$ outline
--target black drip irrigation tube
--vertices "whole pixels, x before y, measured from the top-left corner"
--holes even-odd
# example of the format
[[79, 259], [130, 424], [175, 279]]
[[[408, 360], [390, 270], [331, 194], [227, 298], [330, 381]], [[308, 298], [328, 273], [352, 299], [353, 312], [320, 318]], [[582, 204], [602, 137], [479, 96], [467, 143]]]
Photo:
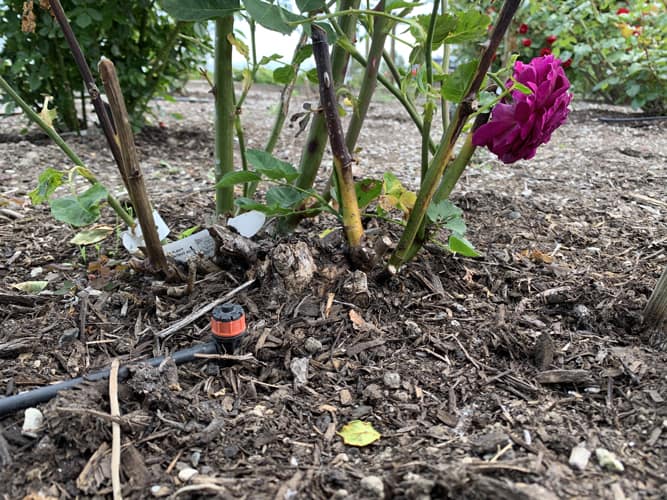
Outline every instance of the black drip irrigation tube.
[[667, 120], [667, 116], [638, 116], [632, 117], [628, 116], [626, 117], [599, 117], [598, 120], [602, 122], [609, 123], [615, 123], [638, 122], [645, 122], [660, 121]]
[[[91, 374], [31, 390], [12, 396], [0, 400], [0, 417], [48, 401], [56, 396], [58, 392], [71, 389], [87, 381], [93, 382], [108, 379], [110, 375], [110, 367]], [[138, 366], [144, 363], [156, 368], [170, 356], [178, 364], [190, 362], [196, 359], [197, 355], [208, 354], [215, 354], [219, 352], [219, 344], [216, 340], [175, 352], [168, 356], [160, 356], [128, 365], [124, 365], [119, 368], [118, 376], [119, 380], [129, 377], [129, 366]]]

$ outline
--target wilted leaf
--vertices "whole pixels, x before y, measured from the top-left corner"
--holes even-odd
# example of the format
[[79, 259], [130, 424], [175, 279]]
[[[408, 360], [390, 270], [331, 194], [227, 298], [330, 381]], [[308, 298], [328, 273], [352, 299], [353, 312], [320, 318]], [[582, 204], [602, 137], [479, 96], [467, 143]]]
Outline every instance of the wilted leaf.
[[382, 182], [375, 179], [364, 179], [354, 184], [359, 207], [360, 210], [364, 210], [371, 202], [378, 198], [382, 191]]
[[52, 96], [45, 96], [41, 112], [38, 114], [49, 128], [53, 128], [53, 121], [57, 117], [57, 113], [56, 109], [49, 109], [49, 105], [53, 98]]
[[37, 294], [44, 290], [49, 282], [47, 281], [28, 281], [24, 282], [18, 283], [12, 285], [12, 287], [27, 293], [33, 294]]
[[249, 60], [249, 49], [247, 45], [242, 41], [235, 37], [232, 33], [228, 33], [227, 38], [228, 42], [236, 49], [238, 53], [244, 57], [244, 59]]
[[97, 243], [105, 239], [114, 232], [114, 228], [110, 226], [97, 226], [90, 229], [79, 232], [68, 242], [77, 245], [88, 245]]
[[381, 438], [381, 434], [373, 428], [372, 424], [358, 420], [354, 420], [345, 425], [337, 434], [342, 437], [344, 444], [361, 447], [368, 446]]
[[63, 182], [64, 173], [52, 168], [48, 167], [39, 175], [38, 182], [38, 186], [32, 191], [29, 194], [32, 203], [36, 205], [48, 200], [53, 193]]
[[528, 258], [533, 261], [539, 263], [551, 264], [554, 260], [553, 256], [544, 253], [539, 250], [535, 249], [527, 250], [522, 251], [520, 255], [524, 257]]

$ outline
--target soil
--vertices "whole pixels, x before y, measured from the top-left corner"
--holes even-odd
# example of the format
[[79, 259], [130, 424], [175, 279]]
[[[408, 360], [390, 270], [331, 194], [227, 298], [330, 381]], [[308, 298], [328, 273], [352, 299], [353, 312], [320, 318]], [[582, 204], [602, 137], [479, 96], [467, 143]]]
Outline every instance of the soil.
[[[621, 116], [629, 111], [575, 102], [570, 119], [532, 161], [503, 166], [481, 151], [452, 198], [464, 211], [469, 237], [483, 257], [465, 259], [430, 245], [395, 278], [378, 283], [376, 269], [365, 274], [350, 267], [338, 230], [321, 239], [320, 233], [336, 224], [325, 217], [303, 223], [295, 234], [277, 240], [257, 235], [257, 261], [224, 254], [217, 271], [199, 275], [191, 295], [171, 297], [157, 278], [132, 271], [128, 255], [114, 236], [83, 251], [68, 242], [77, 231], [53, 220], [47, 207], [30, 205], [27, 195], [44, 167], [67, 168], [68, 161], [52, 143], [16, 116], [0, 120], [0, 389], [5, 396], [107, 368], [115, 357], [125, 363], [167, 354], [210, 340], [209, 317], [205, 314], [162, 340], [157, 334], [254, 277], [256, 282], [233, 297], [247, 312], [248, 330], [235, 359], [204, 359], [185, 364], [135, 365], [118, 388], [121, 418], [110, 418], [109, 381], [88, 382], [39, 406], [46, 423], [32, 437], [22, 434], [23, 410], [0, 418], [0, 493], [2, 498], [109, 498], [112, 422], [121, 423], [121, 476], [125, 498], [465, 498], [667, 498], [667, 354], [659, 338], [642, 336], [641, 312], [667, 260], [667, 132], [664, 121], [601, 122], [600, 116]], [[156, 102], [158, 126], [146, 128], [136, 139], [152, 200], [175, 234], [212, 221], [212, 109], [210, 96], [200, 87], [175, 102]], [[359, 144], [357, 176], [376, 177], [389, 170], [414, 188], [419, 155], [418, 134], [407, 116], [390, 100], [374, 103]], [[242, 115], [248, 147], [261, 147], [268, 136], [278, 93], [270, 87], [252, 91]], [[85, 136], [66, 139], [107, 187], [121, 184], [100, 132], [93, 127]], [[370, 423], [382, 437], [364, 448], [345, 444], [337, 433], [353, 419]], [[286, 127], [275, 155], [296, 163], [305, 137]], [[29, 280], [50, 282], [39, 296], [20, 293], [12, 285]], [[573, 448], [593, 452], [582, 471], [569, 464]], [[370, 220], [368, 233], [397, 239], [397, 229]], [[599, 448], [614, 453], [624, 470], [603, 464]], [[315, 98], [303, 90], [294, 98], [293, 111]], [[105, 208], [101, 223], [117, 225], [114, 215]]]

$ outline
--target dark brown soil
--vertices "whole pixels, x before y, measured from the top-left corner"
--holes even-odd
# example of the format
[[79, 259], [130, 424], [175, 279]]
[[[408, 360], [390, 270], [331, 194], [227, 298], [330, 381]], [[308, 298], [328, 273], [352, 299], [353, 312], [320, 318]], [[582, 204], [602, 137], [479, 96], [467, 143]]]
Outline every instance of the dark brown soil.
[[[24, 124], [19, 118], [3, 119], [0, 146], [0, 391], [6, 396], [108, 367], [114, 357], [124, 363], [166, 354], [210, 339], [206, 315], [161, 341], [156, 334], [245, 282], [253, 274], [258, 282], [233, 298], [246, 309], [249, 327], [238, 359], [224, 367], [208, 359], [183, 365], [135, 366], [120, 388], [123, 493], [126, 498], [165, 496], [184, 498], [479, 498], [500, 499], [599, 498], [667, 498], [667, 353], [641, 337], [641, 312], [667, 260], [667, 133], [663, 122], [602, 123], [597, 118], [625, 112], [577, 104], [571, 119], [533, 161], [502, 167], [483, 151], [453, 196], [469, 224], [469, 238], [484, 255], [472, 260], [429, 247], [396, 278], [380, 284], [369, 271], [367, 292], [360, 289], [337, 231], [320, 239], [318, 235], [336, 223], [326, 218], [305, 222], [297, 233], [279, 242], [261, 235], [259, 264], [224, 256], [219, 272], [199, 276], [193, 294], [178, 299], [164, 294], [155, 279], [129, 270], [127, 254], [115, 237], [85, 251], [67, 243], [76, 231], [54, 221], [45, 207], [32, 207], [26, 196], [44, 167], [66, 168], [65, 156], [37, 133], [19, 134]], [[2, 498], [110, 498], [111, 425], [108, 380], [64, 392], [40, 408], [47, 422], [35, 438], [22, 435], [23, 411], [0, 418], [0, 491]], [[159, 103], [159, 119], [167, 128], [147, 128], [137, 139], [151, 196], [174, 234], [212, 220], [212, 106], [202, 91], [191, 102]], [[414, 127], [393, 102], [374, 104], [360, 145], [358, 175], [377, 176], [388, 169], [414, 187], [419, 145]], [[277, 94], [270, 88], [253, 91], [243, 115], [249, 147], [260, 147], [266, 139]], [[73, 147], [107, 185], [118, 186], [119, 180], [101, 136], [94, 128], [86, 137], [68, 137]], [[271, 259], [304, 245], [314, 257], [315, 276], [304, 286], [282, 277]], [[345, 445], [336, 432], [356, 418], [370, 423], [383, 435], [376, 443], [360, 448]], [[303, 137], [286, 128], [276, 154], [297, 163]], [[24, 295], [11, 285], [33, 279], [50, 281], [40, 296]], [[598, 447], [616, 454], [625, 471], [606, 470], [595, 456]], [[567, 464], [577, 444], [593, 453], [583, 472]], [[373, 233], [397, 237], [395, 229], [373, 223]], [[118, 223], [105, 209], [103, 223]], [[187, 479], [188, 467], [199, 473]], [[300, 95], [294, 109], [308, 98]]]

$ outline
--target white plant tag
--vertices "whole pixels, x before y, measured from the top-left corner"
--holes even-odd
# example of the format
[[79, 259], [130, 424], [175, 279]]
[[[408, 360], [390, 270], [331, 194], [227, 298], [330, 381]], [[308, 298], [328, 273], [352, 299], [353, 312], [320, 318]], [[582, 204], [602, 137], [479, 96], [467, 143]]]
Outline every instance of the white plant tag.
[[164, 252], [179, 262], [186, 263], [192, 257], [201, 254], [207, 257], [213, 257], [215, 254], [215, 240], [212, 238], [207, 230], [202, 230], [185, 238], [167, 244], [163, 246]]
[[[140, 226], [138, 223], [133, 230], [129, 229], [121, 233], [121, 237], [123, 245], [131, 254], [135, 254], [140, 246], [145, 246], [145, 244]], [[171, 232], [165, 222], [156, 210], [153, 210], [153, 215], [158, 234], [159, 239], [162, 240]]]
[[227, 225], [236, 229], [240, 235], [249, 238], [255, 235], [262, 227], [266, 219], [266, 215], [258, 211], [252, 210], [229, 219], [228, 218]]

